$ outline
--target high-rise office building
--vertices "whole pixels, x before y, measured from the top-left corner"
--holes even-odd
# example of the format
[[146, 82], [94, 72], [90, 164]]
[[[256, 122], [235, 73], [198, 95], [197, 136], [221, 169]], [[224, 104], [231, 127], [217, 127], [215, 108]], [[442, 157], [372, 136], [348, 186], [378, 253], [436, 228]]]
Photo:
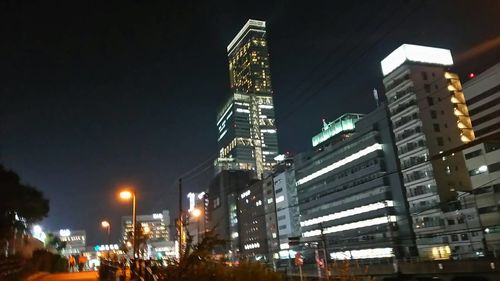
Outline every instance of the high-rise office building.
[[[454, 238], [465, 233], [467, 228], [478, 225], [478, 218], [471, 215], [472, 211], [459, 208], [456, 191], [466, 191], [471, 189], [467, 169], [461, 152], [440, 156], [442, 153], [474, 140], [474, 134], [458, 76], [454, 73], [448, 72], [447, 68], [453, 64], [450, 50], [414, 45], [404, 44], [387, 56], [381, 63], [386, 94], [401, 168], [418, 249], [420, 256], [436, 259], [446, 259], [455, 253], [472, 252], [472, 246], [462, 247], [462, 241]], [[468, 240], [469, 236], [462, 236], [463, 240]]]
[[[275, 167], [275, 170], [272, 178], [274, 185], [272, 197], [266, 200], [266, 207], [273, 208], [275, 209], [274, 217], [277, 222], [278, 250], [278, 255], [280, 259], [288, 259], [291, 255], [289, 249], [288, 238], [300, 236], [300, 215], [298, 203], [297, 190], [295, 179], [295, 172], [293, 164], [293, 157], [283, 154]], [[274, 235], [276, 235], [276, 231], [274, 231]]]
[[270, 261], [273, 260], [273, 261], [278, 257], [279, 253], [279, 240], [277, 218], [276, 213], [277, 215], [276, 209], [274, 191], [273, 176], [269, 176], [262, 180], [263, 196], [263, 203], [265, 216], [266, 232], [267, 230], [266, 236], [268, 251], [268, 257]]
[[464, 84], [463, 89], [467, 105], [469, 109], [470, 116], [476, 137], [480, 138], [500, 132], [500, 63], [497, 63]]
[[[162, 213], [156, 213], [149, 215], [137, 215], [137, 224], [140, 224], [142, 228], [142, 231], [148, 235], [150, 241], [168, 241], [169, 239], [170, 216], [168, 210], [163, 210]], [[132, 216], [122, 216], [121, 220], [122, 222], [122, 237], [123, 241], [127, 241], [130, 232], [132, 233]]]
[[[244, 190], [240, 191], [237, 201], [239, 227], [240, 251], [240, 258], [254, 259], [264, 261], [269, 261], [267, 230], [268, 222], [266, 222], [265, 204], [263, 190], [263, 185], [266, 181], [265, 180], [261, 180], [254, 183]], [[272, 181], [267, 181], [268, 182], [272, 183]]]
[[274, 159], [278, 152], [277, 136], [270, 71], [270, 65], [266, 37], [266, 25], [264, 21], [249, 20], [227, 47], [229, 66], [231, 93], [229, 98], [219, 112], [217, 117], [219, 156], [215, 164], [217, 171], [230, 169], [253, 170], [259, 178], [271, 172]]
[[245, 190], [257, 180], [253, 171], [243, 170], [224, 170], [215, 177], [210, 184], [207, 197], [208, 204], [206, 209], [208, 222], [207, 229], [214, 230], [214, 233], [221, 239], [228, 242], [224, 245], [219, 245], [215, 247], [214, 252], [218, 257], [223, 258], [223, 257], [232, 262], [237, 261], [240, 255], [240, 248], [243, 247], [239, 236], [242, 228], [239, 218], [240, 213], [238, 199]]
[[187, 221], [186, 230], [192, 237], [194, 245], [202, 241], [204, 235], [207, 230], [207, 217], [208, 198], [206, 192], [196, 193], [189, 192], [187, 196], [189, 200], [189, 206], [187, 216]]
[[481, 229], [477, 231], [476, 236], [485, 238], [482, 247], [486, 255], [491, 253], [495, 256], [500, 256], [500, 214], [498, 204], [500, 200], [500, 62], [463, 84], [463, 88], [475, 133], [477, 138], [473, 145], [463, 150], [472, 185], [472, 192], [466, 196], [470, 205], [477, 207], [481, 223]]
[[86, 247], [86, 230], [76, 230], [62, 229], [55, 234], [61, 241], [66, 243], [66, 247], [62, 250], [62, 254], [66, 256], [70, 255], [79, 254], [84, 251], [85, 251]]
[[[296, 185], [300, 215], [300, 223], [303, 241], [322, 241], [327, 256], [332, 259], [365, 259], [415, 256], [415, 248], [401, 176], [399, 172], [397, 158], [386, 107], [381, 107], [365, 116], [358, 114], [345, 114], [330, 124], [333, 131], [327, 133], [328, 137], [324, 137], [326, 129], [313, 138], [314, 151], [299, 154], [294, 158]], [[306, 259], [314, 259], [314, 252], [303, 249]], [[281, 196], [276, 189], [277, 203]], [[316, 144], [319, 135], [321, 142]]]

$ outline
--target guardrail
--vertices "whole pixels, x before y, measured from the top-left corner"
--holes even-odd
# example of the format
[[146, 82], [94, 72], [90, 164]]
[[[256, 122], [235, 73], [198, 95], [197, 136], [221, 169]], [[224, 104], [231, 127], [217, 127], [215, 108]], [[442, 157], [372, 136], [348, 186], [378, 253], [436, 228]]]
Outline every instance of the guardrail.
[[126, 280], [133, 279], [131, 280], [152, 281], [159, 281], [160, 279], [151, 266], [151, 261], [145, 260], [131, 260], [128, 265], [124, 263], [113, 261], [105, 260], [101, 260], [101, 264], [99, 268], [99, 276], [100, 280]]

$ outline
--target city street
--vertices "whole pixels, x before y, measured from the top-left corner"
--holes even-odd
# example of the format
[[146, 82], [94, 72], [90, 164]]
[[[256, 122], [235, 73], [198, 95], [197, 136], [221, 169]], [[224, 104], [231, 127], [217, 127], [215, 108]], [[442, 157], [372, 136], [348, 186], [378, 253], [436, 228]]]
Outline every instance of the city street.
[[43, 277], [39, 279], [36, 279], [36, 281], [64, 281], [68, 280], [83, 281], [91, 281], [98, 280], [98, 275], [96, 271], [91, 271], [89, 272], [82, 272], [68, 273], [50, 274]]
[[226, 1], [2, 1], [0, 9], [0, 280], [50, 281], [97, 280], [199, 281], [370, 280], [500, 281], [500, 0], [284, 1], [280, 0]]

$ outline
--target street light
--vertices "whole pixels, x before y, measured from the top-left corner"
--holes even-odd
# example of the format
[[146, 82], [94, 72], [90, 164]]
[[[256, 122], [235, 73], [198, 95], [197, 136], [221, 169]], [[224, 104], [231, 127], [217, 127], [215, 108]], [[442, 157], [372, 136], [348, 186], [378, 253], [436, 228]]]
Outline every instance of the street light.
[[193, 209], [191, 212], [191, 213], [194, 217], [199, 218], [201, 214], [201, 210], [197, 209]]
[[136, 195], [135, 190], [131, 189], [127, 189], [125, 190], [124, 190], [119, 193], [119, 197], [123, 200], [128, 200], [132, 199], [132, 239], [133, 253], [133, 257], [135, 260], [136, 248]]
[[108, 221], [104, 220], [101, 222], [101, 226], [104, 228], [106, 228], [107, 232], [107, 244], [110, 244], [110, 223]]

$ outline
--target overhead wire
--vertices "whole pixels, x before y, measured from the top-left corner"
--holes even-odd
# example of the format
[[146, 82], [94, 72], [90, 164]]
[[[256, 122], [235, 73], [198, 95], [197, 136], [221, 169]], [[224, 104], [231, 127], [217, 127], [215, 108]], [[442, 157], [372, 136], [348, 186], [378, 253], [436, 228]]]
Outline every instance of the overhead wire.
[[[404, 169], [387, 172], [377, 177], [371, 179], [370, 181], [389, 176], [397, 173], [401, 173], [405, 170], [407, 170], [417, 166], [421, 166], [424, 163], [432, 162], [438, 160], [432, 160], [433, 156], [429, 156], [427, 160], [404, 168]], [[412, 218], [415, 214], [416, 215], [428, 210], [435, 209], [439, 206], [432, 206], [426, 210], [425, 209], [415, 213], [410, 213], [410, 216], [405, 218], [406, 219]], [[431, 95], [446, 88], [448, 85], [446, 84], [445, 86], [435, 89], [429, 94]], [[254, 218], [263, 217], [271, 214], [278, 213], [276, 212], [269, 212], [253, 217]], [[301, 203], [296, 204], [288, 206], [282, 209], [287, 209], [296, 207], [300, 207]], [[412, 93], [413, 92], [416, 94], [421, 91], [422, 91], [426, 88], [424, 87], [417, 89], [413, 89]], [[474, 188], [476, 189], [480, 188], [500, 178], [497, 178], [482, 185]], [[424, 107], [418, 108], [419, 110], [424, 109], [428, 109], [435, 105], [427, 105]], [[445, 99], [437, 100], [436, 104], [442, 102], [451, 102]], [[432, 83], [431, 84], [443, 78], [438, 77], [428, 83]], [[386, 118], [381, 118], [372, 122], [376, 123], [383, 120]], [[415, 100], [422, 100], [427, 97], [420, 97]], [[391, 125], [387, 125], [382, 128], [386, 128]], [[368, 233], [363, 233], [364, 236]], [[380, 129], [383, 127], [379, 127], [379, 131]], [[461, 197], [459, 195], [457, 198]], [[401, 219], [398, 221], [402, 221]], [[399, 161], [399, 159], [396, 160]], [[404, 189], [404, 183], [403, 186]]]
[[[361, 54], [354, 59], [343, 65], [333, 74], [331, 78], [327, 80], [318, 88], [314, 91], [304, 96], [303, 100], [296, 102], [299, 104], [290, 110], [286, 113], [280, 116], [280, 122], [285, 119], [289, 118], [295, 111], [301, 108], [319, 94], [320, 94], [322, 90], [329, 86], [334, 82], [340, 79], [343, 74], [348, 72], [356, 65], [357, 61], [364, 57], [369, 51], [381, 42], [382, 42], [384, 38], [392, 33], [395, 29], [391, 28], [387, 28], [385, 33], [377, 40], [372, 44], [368, 46], [362, 50]], [[408, 18], [419, 10], [423, 7], [423, 1], [420, 5], [412, 9], [409, 13], [404, 16], [402, 20], [394, 26], [400, 25], [405, 22]], [[350, 49], [349, 55], [356, 52], [357, 47]], [[377, 26], [379, 30], [384, 24], [381, 23]]]
[[[202, 162], [202, 163], [186, 172], [182, 173], [178, 178], [184, 178], [190, 174], [191, 173], [195, 172], [196, 169], [200, 168], [204, 163], [212, 161], [217, 157], [218, 153], [219, 152], [217, 152]], [[312, 75], [316, 69], [317, 68], [330, 58], [335, 52], [331, 51], [329, 56], [328, 54], [326, 58], [326, 60], [321, 60], [323, 61], [311, 71], [310, 74], [306, 75], [307, 76]], [[390, 17], [391, 16], [388, 16], [385, 20], [378, 24], [376, 30], [375, 28], [374, 32], [377, 32], [380, 27], [384, 25]], [[289, 115], [295, 111], [295, 109], [288, 111], [291, 113], [285, 114], [285, 117], [281, 118], [286, 120], [286, 116]], [[353, 49], [351, 47], [349, 54], [350, 55], [351, 54]], [[346, 56], [342, 56], [342, 58], [346, 59]], [[412, 13], [413, 13], [417, 10], [414, 9]], [[391, 15], [394, 11], [390, 13], [387, 14]], [[380, 42], [383, 38], [383, 37], [379, 39]], [[360, 41], [359, 40], [358, 45], [362, 42]], [[313, 83], [310, 85], [314, 85], [317, 83]], [[339, 47], [335, 49], [340, 49], [340, 47]], [[277, 120], [278, 116], [276, 116]], [[361, 24], [359, 27], [362, 26]], [[295, 100], [297, 99], [292, 99]]]

